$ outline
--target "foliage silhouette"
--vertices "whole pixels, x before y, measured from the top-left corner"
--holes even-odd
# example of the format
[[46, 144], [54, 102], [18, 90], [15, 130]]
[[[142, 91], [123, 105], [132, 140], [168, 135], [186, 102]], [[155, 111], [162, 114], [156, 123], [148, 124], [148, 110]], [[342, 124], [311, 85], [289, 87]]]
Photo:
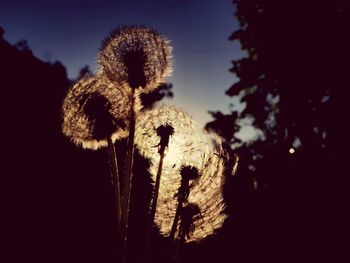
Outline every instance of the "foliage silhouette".
[[144, 107], [145, 108], [152, 108], [153, 104], [163, 99], [164, 98], [171, 98], [173, 97], [173, 93], [171, 90], [173, 86], [171, 83], [162, 83], [164, 84], [160, 84], [155, 90], [148, 93], [142, 93], [140, 97], [141, 97], [142, 104]]
[[345, 66], [349, 61], [349, 39], [345, 36], [350, 17], [349, 1], [323, 1], [318, 3], [298, 1], [238, 0], [233, 1], [237, 8], [236, 14], [241, 27], [230, 36], [230, 40], [239, 41], [247, 56], [234, 61], [231, 71], [240, 79], [225, 92], [229, 96], [237, 96], [247, 105], [241, 113], [233, 112], [226, 114], [219, 112], [211, 112], [214, 120], [206, 125], [206, 129], [218, 131], [231, 146], [240, 141], [235, 133], [239, 131], [239, 120], [254, 116], [253, 126], [263, 131], [263, 138], [254, 142], [241, 144], [237, 150], [241, 157], [239, 172], [232, 182], [232, 192], [228, 194], [228, 200], [246, 200], [242, 203], [233, 202], [228, 206], [237, 221], [230, 222], [230, 228], [235, 231], [236, 240], [255, 240], [247, 243], [235, 241], [237, 258], [244, 258], [245, 251], [253, 251], [256, 259], [275, 262], [289, 260], [305, 261], [328, 257], [334, 261], [336, 245], [332, 243], [336, 236], [331, 231], [337, 224], [333, 218], [338, 212], [334, 209], [341, 204], [342, 180], [341, 144], [343, 131], [339, 127], [339, 117], [343, 115], [346, 98], [344, 87], [349, 83]]
[[77, 81], [83, 78], [88, 76], [92, 76], [93, 74], [93, 73], [90, 68], [89, 65], [86, 65], [84, 66], [80, 69], [77, 77], [76, 80]]

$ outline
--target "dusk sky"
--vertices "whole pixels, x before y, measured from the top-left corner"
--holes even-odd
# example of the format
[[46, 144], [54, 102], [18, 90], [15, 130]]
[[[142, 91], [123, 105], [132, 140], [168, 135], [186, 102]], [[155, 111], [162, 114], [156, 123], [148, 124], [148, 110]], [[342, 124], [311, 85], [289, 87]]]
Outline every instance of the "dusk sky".
[[234, 6], [230, 0], [130, 0], [78, 1], [40, 0], [2, 0], [0, 4], [0, 24], [5, 30], [4, 38], [13, 44], [22, 39], [26, 39], [35, 56], [45, 61], [61, 61], [67, 69], [69, 78], [75, 78], [82, 67], [87, 64], [94, 71], [96, 67], [95, 58], [102, 41], [113, 28], [123, 24], [148, 24], [170, 39], [173, 46], [174, 62], [173, 76], [167, 80], [173, 84], [174, 99], [168, 102], [183, 108], [193, 116], [202, 126], [211, 119], [208, 110], [220, 110], [227, 112], [232, 99], [225, 95], [225, 91], [236, 81], [235, 76], [229, 72], [231, 65], [231, 60], [243, 56], [238, 43], [234, 43], [228, 40], [229, 35], [238, 28], [238, 23], [234, 15]]

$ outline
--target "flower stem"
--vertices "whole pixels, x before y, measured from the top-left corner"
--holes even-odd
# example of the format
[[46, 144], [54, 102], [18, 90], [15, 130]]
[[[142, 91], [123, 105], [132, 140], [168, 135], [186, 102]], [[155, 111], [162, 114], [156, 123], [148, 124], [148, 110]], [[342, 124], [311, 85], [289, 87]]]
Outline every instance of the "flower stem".
[[118, 169], [117, 158], [116, 154], [115, 147], [110, 137], [107, 138], [109, 154], [112, 166], [112, 171], [114, 187], [115, 201], [116, 210], [117, 226], [117, 230], [118, 234], [120, 233], [121, 215], [121, 205], [119, 176]]
[[129, 203], [130, 199], [131, 185], [133, 165], [134, 145], [135, 125], [135, 111], [134, 107], [135, 99], [135, 89], [132, 89], [131, 103], [130, 112], [130, 128], [128, 142], [128, 146], [126, 162], [126, 172], [124, 180], [123, 188], [122, 201], [123, 206], [122, 206], [121, 229], [121, 240], [123, 248], [122, 249], [122, 263], [126, 262], [127, 246], [127, 231], [128, 225]]
[[152, 203], [151, 212], [150, 223], [151, 221], [153, 225], [153, 223], [155, 216], [156, 209], [158, 197], [159, 192], [160, 182], [162, 171], [163, 162], [165, 154], [163, 150], [160, 154], [160, 160], [157, 173], [156, 182], [155, 186], [154, 195]]
[[177, 228], [179, 218], [181, 209], [182, 207], [182, 202], [179, 201], [178, 204], [176, 211], [176, 212], [172, 226], [170, 234], [170, 239], [171, 243], [174, 242], [176, 230]]
[[165, 152], [165, 147], [160, 153], [160, 159], [157, 172], [156, 181], [154, 192], [151, 209], [150, 216], [146, 232], [145, 242], [144, 261], [148, 263], [150, 256], [150, 253], [152, 230], [156, 211], [160, 182], [162, 172], [163, 162], [165, 155], [164, 150]]

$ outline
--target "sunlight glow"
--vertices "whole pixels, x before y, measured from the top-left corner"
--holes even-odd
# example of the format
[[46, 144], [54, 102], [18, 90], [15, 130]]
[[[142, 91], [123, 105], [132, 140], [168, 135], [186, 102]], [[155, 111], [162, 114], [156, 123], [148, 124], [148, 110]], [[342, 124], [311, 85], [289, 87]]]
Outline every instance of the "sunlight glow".
[[135, 142], [140, 151], [143, 155], [151, 160], [150, 172], [155, 180], [159, 161], [159, 156], [156, 145], [159, 143], [159, 138], [155, 132], [156, 128], [167, 123], [174, 127], [174, 133], [170, 138], [163, 165], [162, 177], [160, 183], [158, 202], [155, 219], [156, 223], [160, 229], [161, 234], [168, 236], [174, 219], [178, 202], [175, 196], [179, 189], [181, 180], [180, 169], [182, 165], [195, 166], [199, 171], [201, 176], [192, 183], [188, 201], [199, 206], [201, 216], [194, 221], [194, 230], [186, 242], [198, 241], [211, 234], [221, 228], [226, 216], [223, 212], [225, 206], [222, 194], [222, 186], [224, 182], [224, 163], [223, 152], [220, 139], [216, 136], [210, 135], [199, 129], [196, 123], [184, 112], [177, 108], [169, 106], [163, 106], [147, 112], [139, 117], [137, 122]]

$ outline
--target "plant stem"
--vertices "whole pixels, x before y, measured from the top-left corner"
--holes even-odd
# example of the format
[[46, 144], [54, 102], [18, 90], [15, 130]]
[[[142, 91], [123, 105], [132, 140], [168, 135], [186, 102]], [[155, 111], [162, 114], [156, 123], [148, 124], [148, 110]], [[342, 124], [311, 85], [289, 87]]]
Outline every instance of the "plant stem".
[[131, 188], [131, 184], [133, 169], [134, 142], [135, 128], [135, 111], [134, 106], [135, 100], [134, 95], [135, 97], [135, 89], [132, 89], [132, 93], [130, 111], [130, 128], [128, 142], [128, 146], [126, 162], [126, 172], [124, 180], [123, 189], [122, 202], [123, 206], [122, 206], [121, 229], [121, 240], [123, 248], [122, 249], [122, 263], [126, 262], [127, 246], [127, 232], [128, 224], [129, 204]]
[[152, 203], [151, 212], [150, 223], [151, 221], [153, 225], [153, 223], [155, 216], [156, 209], [158, 197], [159, 192], [160, 182], [162, 171], [163, 162], [165, 154], [163, 150], [160, 154], [160, 160], [157, 173], [156, 182], [155, 186], [154, 195]]
[[118, 234], [120, 233], [121, 215], [121, 206], [120, 189], [120, 185], [118, 169], [117, 158], [116, 154], [115, 147], [110, 137], [107, 138], [109, 154], [112, 166], [112, 171], [114, 187], [115, 201], [116, 210], [117, 226], [117, 230]]
[[170, 261], [172, 263], [178, 263], [179, 261], [179, 257], [182, 245], [183, 245], [184, 241], [184, 237], [180, 237], [180, 240], [176, 242], [173, 242], [174, 246], [173, 250], [171, 254]]
[[171, 243], [173, 242], [175, 238], [175, 234], [177, 229], [178, 219], [179, 221], [180, 212], [182, 208], [182, 202], [179, 201], [178, 204], [176, 211], [176, 212], [172, 226], [170, 234], [170, 239]]
[[173, 223], [170, 235], [170, 262], [173, 263], [177, 263], [179, 262], [179, 258], [180, 252], [182, 246], [185, 242], [185, 233], [181, 231], [178, 234], [180, 240], [175, 241], [175, 236], [179, 219], [180, 214], [183, 207], [183, 202], [179, 201], [177, 208], [175, 217]]
[[180, 189], [179, 187], [178, 194], [178, 203], [176, 211], [170, 234], [170, 250], [171, 250], [170, 254], [171, 262], [178, 262], [178, 257], [180, 248], [182, 243], [184, 243], [185, 238], [184, 233], [181, 232], [179, 233], [180, 241], [176, 242], [175, 239], [176, 232], [180, 215], [182, 212], [184, 202], [187, 202], [188, 196], [184, 197], [185, 194], [184, 191], [185, 186], [189, 184], [188, 180], [184, 181], [184, 179], [182, 179]]
[[150, 255], [150, 253], [152, 230], [154, 222], [155, 215], [157, 204], [160, 182], [162, 171], [163, 162], [165, 155], [164, 150], [165, 152], [165, 147], [160, 153], [160, 159], [157, 172], [156, 181], [154, 192], [151, 209], [150, 216], [146, 232], [145, 245], [144, 258], [145, 262], [148, 262]]

